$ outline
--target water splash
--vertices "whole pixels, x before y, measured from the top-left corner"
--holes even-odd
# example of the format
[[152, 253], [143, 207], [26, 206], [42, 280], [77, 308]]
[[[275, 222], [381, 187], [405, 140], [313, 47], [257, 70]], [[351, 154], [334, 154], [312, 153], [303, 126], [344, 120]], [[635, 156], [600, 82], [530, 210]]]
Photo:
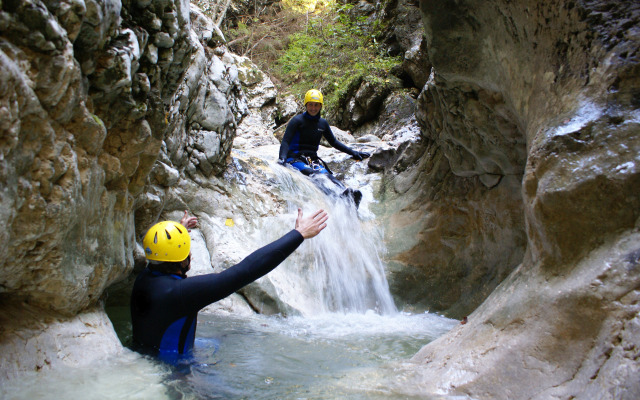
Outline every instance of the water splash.
[[327, 228], [316, 237], [306, 242], [276, 270], [270, 274], [270, 279], [277, 288], [282, 299], [306, 315], [315, 315], [325, 313], [364, 313], [371, 310], [381, 314], [392, 314], [398, 312], [391, 296], [380, 256], [384, 251], [381, 230], [370, 220], [361, 220], [352, 199], [341, 196], [343, 191], [325, 177], [310, 178], [288, 168], [272, 164], [272, 169], [279, 184], [280, 196], [285, 200], [287, 215], [263, 222], [271, 227], [278, 224], [290, 227], [299, 207], [307, 215], [321, 208], [327, 211], [330, 217]]

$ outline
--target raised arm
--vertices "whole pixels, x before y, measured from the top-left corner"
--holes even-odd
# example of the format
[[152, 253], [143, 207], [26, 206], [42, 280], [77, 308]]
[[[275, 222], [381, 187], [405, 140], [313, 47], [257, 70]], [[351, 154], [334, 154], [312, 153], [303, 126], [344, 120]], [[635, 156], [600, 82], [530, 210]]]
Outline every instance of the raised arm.
[[328, 217], [326, 211], [320, 210], [308, 217], [303, 217], [302, 211], [298, 209], [298, 217], [296, 221], [296, 228], [277, 240], [253, 252], [239, 263], [219, 273], [195, 276], [181, 281], [182, 301], [186, 310], [198, 310], [235, 292], [250, 283], [265, 275], [274, 269], [298, 248], [304, 239], [315, 237], [325, 228]]
[[361, 160], [370, 156], [370, 153], [360, 152], [352, 149], [335, 138], [335, 137], [328, 123], [327, 122], [324, 131], [324, 136], [328, 143], [333, 147], [347, 154], [351, 155], [354, 159]]

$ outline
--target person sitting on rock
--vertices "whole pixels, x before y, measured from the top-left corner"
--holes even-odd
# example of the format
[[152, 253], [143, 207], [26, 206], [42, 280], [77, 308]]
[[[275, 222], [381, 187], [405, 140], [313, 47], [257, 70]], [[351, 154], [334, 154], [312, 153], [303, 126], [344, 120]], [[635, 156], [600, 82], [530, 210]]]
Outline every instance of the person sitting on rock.
[[133, 347], [140, 352], [157, 356], [163, 361], [173, 363], [177, 362], [183, 354], [188, 354], [193, 349], [195, 337], [197, 314], [204, 307], [228, 296], [271, 271], [295, 251], [302, 242], [319, 234], [326, 226], [328, 215], [324, 210], [319, 210], [309, 217], [303, 217], [303, 212], [299, 208], [295, 228], [277, 240], [255, 251], [239, 263], [219, 273], [214, 273], [187, 278], [186, 273], [190, 270], [191, 251], [191, 239], [188, 231], [197, 225], [197, 218], [188, 216], [186, 211], [180, 222], [168, 221], [159, 222], [151, 227], [144, 236], [143, 245], [148, 265], [136, 278], [131, 295], [131, 308]]
[[359, 161], [371, 156], [367, 153], [356, 151], [337, 140], [333, 134], [329, 124], [326, 119], [319, 117], [323, 106], [323, 95], [319, 90], [311, 89], [305, 95], [304, 100], [305, 112], [292, 118], [287, 125], [281, 144], [279, 152], [279, 163], [283, 165], [290, 165], [306, 175], [322, 174], [327, 177], [341, 189], [344, 189], [343, 195], [352, 196], [357, 208], [362, 197], [362, 193], [358, 190], [346, 188], [344, 184], [338, 180], [328, 168], [325, 162], [320, 159], [317, 154], [322, 137], [324, 137], [331, 146], [351, 156]]

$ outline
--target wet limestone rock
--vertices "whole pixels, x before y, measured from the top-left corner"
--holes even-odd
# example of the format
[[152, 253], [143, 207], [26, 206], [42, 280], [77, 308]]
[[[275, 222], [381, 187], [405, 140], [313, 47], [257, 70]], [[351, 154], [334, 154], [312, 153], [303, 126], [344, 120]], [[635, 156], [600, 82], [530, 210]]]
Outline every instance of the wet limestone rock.
[[71, 319], [54, 312], [44, 312], [40, 309], [26, 305], [18, 307], [11, 305], [4, 307], [0, 322], [3, 328], [3, 361], [0, 367], [0, 375], [3, 380], [24, 379], [22, 370], [15, 365], [28, 365], [30, 373], [53, 368], [68, 366], [82, 367], [114, 355], [122, 354], [125, 350], [118, 339], [111, 322], [100, 306], [87, 308]]
[[244, 93], [248, 101], [248, 114], [238, 126], [237, 135], [233, 145], [237, 148], [248, 148], [265, 145], [277, 144], [278, 140], [274, 136], [278, 111], [277, 92], [275, 85], [267, 75], [263, 72], [248, 58], [230, 54], [231, 62], [238, 67], [238, 77], [242, 85]]
[[637, 290], [638, 260], [640, 237], [637, 233], [616, 236], [580, 260], [562, 275], [549, 276], [527, 257], [519, 269], [506, 279], [478, 310], [469, 316], [469, 322], [454, 329], [449, 333], [426, 346], [414, 358], [416, 379], [411, 382], [410, 392], [464, 394], [477, 399], [548, 398], [593, 398], [629, 399], [636, 398], [640, 390], [638, 357], [640, 320], [638, 313], [639, 294]]
[[400, 89], [402, 86], [400, 80], [394, 77], [389, 78], [384, 81], [367, 76], [361, 76], [351, 82], [344, 95], [338, 99], [338, 104], [335, 111], [335, 115], [329, 115], [328, 118], [339, 127], [346, 130], [354, 130], [367, 122], [377, 120], [379, 115], [379, 112], [386, 98], [392, 91]]
[[[0, 162], [0, 219], [4, 243], [0, 265], [0, 304], [21, 321], [2, 325], [0, 347], [3, 358], [0, 380], [27, 371], [54, 366], [59, 362], [75, 362], [92, 345], [82, 315], [87, 310], [101, 314], [100, 301], [107, 287], [129, 275], [135, 263], [137, 222], [147, 222], [161, 214], [165, 188], [175, 186], [191, 165], [205, 174], [219, 173], [226, 165], [236, 126], [246, 112], [246, 103], [240, 90], [236, 67], [223, 63], [224, 47], [217, 52], [207, 46], [207, 25], [195, 14], [192, 20], [188, 1], [158, 0], [133, 2], [82, 0], [51, 2], [29, 0], [3, 2], [0, 11]], [[41, 330], [49, 332], [50, 315], [69, 329], [55, 330], [57, 347], [35, 338]], [[114, 335], [104, 334], [105, 344], [105, 353], [121, 347]], [[15, 350], [20, 342], [33, 344], [39, 358]], [[136, 208], [149, 205], [150, 214], [138, 218]], [[78, 357], [63, 357], [66, 352], [77, 346]], [[153, 190], [146, 185], [150, 178], [163, 190]], [[101, 331], [112, 329], [105, 323]], [[162, 152], [161, 164], [155, 164]]]
[[483, 90], [472, 90], [466, 82], [463, 91], [456, 87], [446, 91], [449, 84], [433, 76], [416, 102], [416, 117], [423, 133], [421, 143], [398, 159], [388, 171], [386, 225], [388, 232], [390, 284], [399, 304], [409, 305], [412, 309], [444, 312], [450, 317], [461, 318], [473, 311], [522, 260], [527, 242], [521, 193], [521, 179], [526, 158], [524, 139], [513, 122], [514, 118], [500, 98]]
[[[466, 238], [472, 233], [464, 223], [474, 219], [472, 204], [506, 190], [502, 197], [491, 202], [495, 216], [515, 215], [519, 207], [523, 217], [511, 219], [513, 232], [526, 232], [526, 249], [520, 264], [470, 316], [468, 322], [423, 348], [413, 359], [412, 379], [401, 382], [410, 394], [434, 393], [466, 396], [477, 399], [550, 398], [636, 398], [640, 395], [638, 354], [639, 286], [640, 218], [640, 127], [637, 96], [640, 80], [640, 5], [615, 1], [508, 2], [504, 1], [445, 2], [422, 0], [421, 5], [434, 73], [419, 101], [417, 115], [430, 146], [421, 163], [439, 168], [405, 172], [395, 184], [414, 178], [411, 190], [418, 192], [419, 187], [443, 208], [452, 186], [440, 184], [453, 177], [461, 195], [462, 227], [450, 224], [456, 238]], [[447, 214], [435, 213], [414, 233], [423, 237], [439, 222], [447, 222]], [[433, 276], [458, 259], [456, 255], [425, 276]], [[502, 250], [514, 254], [523, 249], [508, 241]], [[423, 241], [427, 257], [434, 254], [433, 242]], [[504, 259], [493, 268], [512, 267]], [[478, 217], [488, 216], [487, 202]], [[507, 187], [521, 180], [521, 189]], [[483, 231], [483, 235], [496, 234], [494, 228]], [[488, 255], [474, 261], [482, 263], [492, 257]], [[464, 189], [464, 181], [476, 183]], [[400, 212], [407, 216], [411, 207]]]
[[405, 81], [405, 86], [422, 89], [429, 78], [432, 66], [428, 56], [424, 26], [419, 9], [419, 2], [414, 0], [401, 0], [396, 2], [388, 2], [381, 4], [382, 8], [379, 17], [382, 22], [388, 26], [381, 41], [383, 45], [387, 46], [387, 53], [391, 55], [402, 55], [402, 63], [399, 76]]

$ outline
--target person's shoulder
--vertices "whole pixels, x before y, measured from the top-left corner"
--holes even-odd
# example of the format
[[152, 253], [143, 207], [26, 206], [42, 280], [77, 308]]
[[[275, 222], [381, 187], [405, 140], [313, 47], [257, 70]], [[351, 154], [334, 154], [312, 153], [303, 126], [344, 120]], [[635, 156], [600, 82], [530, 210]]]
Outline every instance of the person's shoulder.
[[330, 127], [330, 126], [329, 122], [325, 119], [321, 117], [320, 119], [319, 117], [319, 123], [328, 127]]
[[298, 114], [290, 119], [287, 123], [287, 130], [290, 131], [300, 129], [301, 126], [304, 125], [304, 119], [302, 114]]
[[291, 118], [289, 122], [290, 123], [299, 123], [304, 121], [304, 119], [303, 114], [297, 114], [297, 115]]

